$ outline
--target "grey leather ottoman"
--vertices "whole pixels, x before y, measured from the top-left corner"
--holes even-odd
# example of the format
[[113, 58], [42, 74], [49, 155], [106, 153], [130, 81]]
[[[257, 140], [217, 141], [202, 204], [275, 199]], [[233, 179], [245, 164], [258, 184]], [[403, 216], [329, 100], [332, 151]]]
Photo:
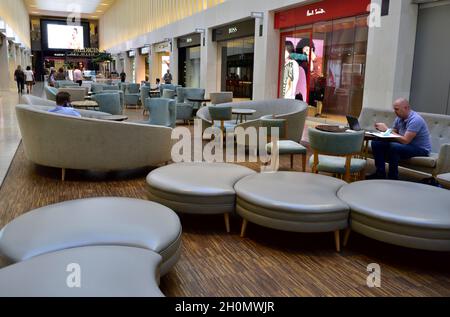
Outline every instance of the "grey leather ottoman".
[[445, 188], [450, 189], [450, 173], [446, 174], [445, 174], [437, 176], [437, 179], [439, 183], [445, 187]]
[[[407, 182], [389, 181], [379, 180], [381, 181], [363, 181], [344, 186], [337, 195], [351, 207], [351, 229], [370, 238], [395, 245], [418, 249], [437, 251], [450, 251], [450, 195], [447, 190], [425, 185]], [[346, 244], [351, 230], [348, 230], [344, 244]]]
[[241, 179], [249, 175], [256, 174], [256, 172], [248, 168], [233, 164], [211, 163], [181, 163], [167, 166], [157, 169], [150, 173], [147, 178], [147, 182], [149, 186], [149, 199], [162, 204], [180, 213], [197, 214], [224, 214], [227, 232], [230, 232], [229, 218], [229, 214], [235, 212], [235, 208], [236, 194], [233, 186]]
[[280, 172], [276, 173], [265, 173], [247, 177], [237, 183], [235, 187], [238, 196], [237, 201], [237, 212], [244, 219], [242, 229], [241, 236], [244, 237], [248, 222], [275, 229], [294, 232], [335, 232], [336, 251], [340, 252], [340, 230], [348, 228], [349, 206], [337, 198], [337, 191], [347, 183], [337, 179], [325, 176], [313, 174], [289, 172]]
[[[75, 248], [39, 256], [10, 266], [0, 270], [0, 297], [160, 297], [164, 296], [159, 289], [159, 268], [162, 258], [156, 253], [144, 249], [125, 247], [102, 246]], [[74, 268], [80, 273], [74, 280]], [[75, 263], [78, 267], [70, 267]], [[74, 282], [80, 281], [79, 286]]]
[[21, 216], [4, 227], [0, 234], [0, 252], [14, 262], [20, 262], [39, 255], [77, 247], [100, 245], [126, 246], [147, 249], [162, 255], [161, 275], [165, 275], [176, 263], [180, 257], [181, 247], [181, 235], [182, 231], [180, 221], [177, 215], [167, 207], [151, 202], [141, 200], [122, 198], [92, 198], [65, 202], [37, 209]]

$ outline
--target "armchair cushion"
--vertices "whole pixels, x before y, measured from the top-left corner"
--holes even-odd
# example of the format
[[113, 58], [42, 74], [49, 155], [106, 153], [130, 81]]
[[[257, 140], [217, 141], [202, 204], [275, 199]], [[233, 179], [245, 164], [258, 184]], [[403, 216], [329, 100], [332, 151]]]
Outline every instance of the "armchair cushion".
[[[338, 157], [322, 155], [319, 155], [319, 161], [318, 170], [322, 172], [337, 174], [345, 174], [346, 171], [345, 166], [346, 162], [346, 158], [342, 157]], [[366, 166], [366, 160], [360, 159], [352, 159], [351, 162], [350, 173], [358, 173], [362, 171]], [[314, 164], [314, 156], [311, 156], [310, 161], [311, 168]]]
[[[293, 154], [297, 155], [298, 154], [300, 155], [307, 154], [307, 150], [305, 147], [298, 143], [290, 140], [280, 140], [282, 141], [278, 141], [279, 153], [281, 155], [286, 155]], [[272, 154], [273, 143], [269, 143], [266, 147], [268, 154]]]

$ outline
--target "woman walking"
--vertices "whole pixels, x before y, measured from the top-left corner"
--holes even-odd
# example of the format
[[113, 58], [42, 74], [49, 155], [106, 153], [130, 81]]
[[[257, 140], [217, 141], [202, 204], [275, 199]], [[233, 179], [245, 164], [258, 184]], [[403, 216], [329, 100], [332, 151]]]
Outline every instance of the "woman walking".
[[23, 92], [25, 84], [25, 75], [20, 65], [19, 65], [16, 70], [14, 74], [14, 78], [17, 83], [18, 90], [18, 94], [23, 94]]
[[25, 72], [25, 79], [27, 87], [27, 94], [31, 94], [32, 92], [33, 86], [35, 82], [35, 79], [33, 71], [32, 71], [30, 66], [28, 66]]

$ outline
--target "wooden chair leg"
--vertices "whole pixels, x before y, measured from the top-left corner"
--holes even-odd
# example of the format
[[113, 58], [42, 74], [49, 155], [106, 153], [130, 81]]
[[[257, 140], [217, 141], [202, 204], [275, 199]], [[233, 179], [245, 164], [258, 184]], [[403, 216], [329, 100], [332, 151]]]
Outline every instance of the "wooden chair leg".
[[225, 213], [224, 216], [226, 229], [227, 233], [230, 233], [231, 232], [230, 227], [230, 222], [229, 213]]
[[345, 235], [343, 245], [345, 247], [347, 246], [351, 233], [351, 228], [348, 228], [345, 233]]
[[341, 251], [340, 244], [340, 231], [338, 230], [334, 232], [335, 236], [336, 251], [339, 252]]
[[241, 233], [241, 238], [244, 238], [245, 236], [248, 224], [248, 221], [245, 219], [244, 219], [242, 224]]
[[292, 155], [290, 156], [291, 162], [291, 169], [294, 169], [294, 155]]
[[305, 154], [303, 155], [302, 156], [302, 168], [303, 172], [307, 172], [306, 171], [307, 155]]
[[61, 178], [64, 183], [66, 176], [66, 169], [62, 168], [64, 169], [62, 169]]

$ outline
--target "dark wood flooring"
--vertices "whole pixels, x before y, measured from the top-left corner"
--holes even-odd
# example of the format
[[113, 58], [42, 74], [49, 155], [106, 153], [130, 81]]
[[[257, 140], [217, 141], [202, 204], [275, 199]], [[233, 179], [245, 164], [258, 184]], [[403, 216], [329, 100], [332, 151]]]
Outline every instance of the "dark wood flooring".
[[[226, 235], [222, 216], [201, 216], [181, 215], [184, 232], [182, 258], [171, 273], [161, 279], [163, 293], [169, 296], [267, 297], [302, 296], [450, 296], [450, 254], [420, 251], [397, 247], [375, 241], [353, 233], [348, 247], [340, 253], [335, 252], [333, 234], [302, 234], [277, 231], [250, 224], [245, 240], [239, 237], [240, 219], [232, 218], [232, 233]], [[82, 198], [112, 196], [147, 199], [145, 178], [150, 169], [111, 173], [98, 173], [82, 171], [68, 171], [66, 183], [60, 182], [60, 170], [36, 166], [27, 160], [22, 146], [20, 146], [3, 185], [0, 189], [0, 228], [20, 215], [36, 208], [63, 201]], [[371, 263], [378, 263], [382, 270], [382, 288], [371, 289], [366, 286], [367, 273], [366, 268]], [[289, 167], [289, 158], [282, 158], [282, 167]], [[244, 164], [257, 170], [258, 164]], [[0, 259], [0, 267], [7, 265], [5, 260]], [[300, 161], [296, 167], [300, 171]]]

